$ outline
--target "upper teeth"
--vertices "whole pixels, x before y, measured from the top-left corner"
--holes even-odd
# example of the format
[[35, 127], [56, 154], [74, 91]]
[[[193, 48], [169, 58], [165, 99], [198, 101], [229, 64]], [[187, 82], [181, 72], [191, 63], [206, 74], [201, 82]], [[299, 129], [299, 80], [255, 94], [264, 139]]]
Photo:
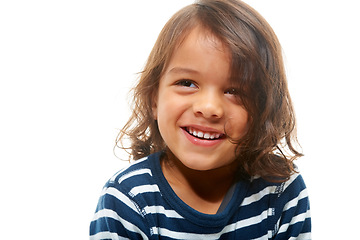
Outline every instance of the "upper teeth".
[[188, 128], [189, 133], [193, 135], [194, 136], [201, 138], [210, 139], [216, 139], [220, 137], [222, 135], [219, 133], [215, 133], [203, 132], [199, 130], [191, 128]]

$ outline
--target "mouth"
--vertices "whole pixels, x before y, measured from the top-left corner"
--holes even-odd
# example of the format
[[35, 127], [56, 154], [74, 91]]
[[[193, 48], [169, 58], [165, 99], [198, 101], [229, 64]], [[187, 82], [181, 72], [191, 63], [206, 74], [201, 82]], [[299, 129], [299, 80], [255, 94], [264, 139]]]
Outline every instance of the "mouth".
[[217, 132], [205, 131], [201, 130], [191, 127], [183, 127], [182, 129], [186, 131], [189, 134], [199, 139], [204, 140], [217, 140], [225, 138], [225, 134]]

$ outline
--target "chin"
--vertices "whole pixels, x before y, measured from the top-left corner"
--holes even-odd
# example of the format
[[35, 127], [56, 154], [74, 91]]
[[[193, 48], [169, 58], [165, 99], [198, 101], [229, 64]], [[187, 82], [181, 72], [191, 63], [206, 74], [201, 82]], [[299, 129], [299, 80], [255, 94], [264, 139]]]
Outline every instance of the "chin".
[[191, 165], [184, 165], [188, 168], [196, 171], [207, 171], [215, 169], [217, 169], [212, 166], [203, 165], [199, 164], [197, 165], [193, 164], [189, 164]]
[[179, 160], [183, 165], [190, 169], [198, 171], [207, 171], [217, 169], [223, 167], [224, 165], [215, 164], [217, 163], [209, 160], [210, 159], [202, 160], [199, 158], [194, 159], [188, 158], [190, 160], [184, 161]]

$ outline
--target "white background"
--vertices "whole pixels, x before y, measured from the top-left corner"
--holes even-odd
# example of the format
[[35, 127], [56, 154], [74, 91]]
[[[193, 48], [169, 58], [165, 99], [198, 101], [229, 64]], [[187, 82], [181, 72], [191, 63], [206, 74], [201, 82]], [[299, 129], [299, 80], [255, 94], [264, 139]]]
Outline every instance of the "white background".
[[[182, 7], [193, 2], [188, 0], [116, 1], [73, 0], [53, 1], [0, 1], [0, 191], [0, 239], [88, 239], [88, 229], [103, 183], [126, 163], [114, 157], [113, 148], [116, 135], [129, 116], [127, 93], [135, 81], [162, 27], [172, 14]], [[266, 18], [277, 34], [283, 46], [290, 88], [298, 119], [299, 140], [306, 156], [297, 162], [308, 186], [311, 202], [314, 239], [354, 239], [358, 231], [358, 204], [359, 128], [359, 75], [360, 37], [358, 25], [360, 18], [356, 1], [331, 1], [247, 0], [250, 4]]]

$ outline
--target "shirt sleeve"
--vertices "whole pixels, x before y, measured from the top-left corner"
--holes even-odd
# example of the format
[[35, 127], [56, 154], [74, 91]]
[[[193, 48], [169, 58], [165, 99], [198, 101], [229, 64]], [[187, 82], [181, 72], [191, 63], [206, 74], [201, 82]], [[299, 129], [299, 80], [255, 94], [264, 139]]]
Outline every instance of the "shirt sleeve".
[[114, 186], [106, 186], [104, 189], [100, 197], [94, 217], [90, 225], [90, 240], [96, 240], [109, 239], [113, 240], [128, 239], [149, 239], [149, 229], [143, 216], [136, 203], [126, 194]]
[[298, 174], [294, 174], [289, 181], [285, 182], [282, 186], [282, 190], [277, 194], [277, 201], [279, 205], [279, 210], [281, 210], [275, 229], [276, 234], [273, 239], [276, 240], [307, 240], [311, 239], [311, 224], [310, 207], [308, 195], [306, 187], [302, 177]]

